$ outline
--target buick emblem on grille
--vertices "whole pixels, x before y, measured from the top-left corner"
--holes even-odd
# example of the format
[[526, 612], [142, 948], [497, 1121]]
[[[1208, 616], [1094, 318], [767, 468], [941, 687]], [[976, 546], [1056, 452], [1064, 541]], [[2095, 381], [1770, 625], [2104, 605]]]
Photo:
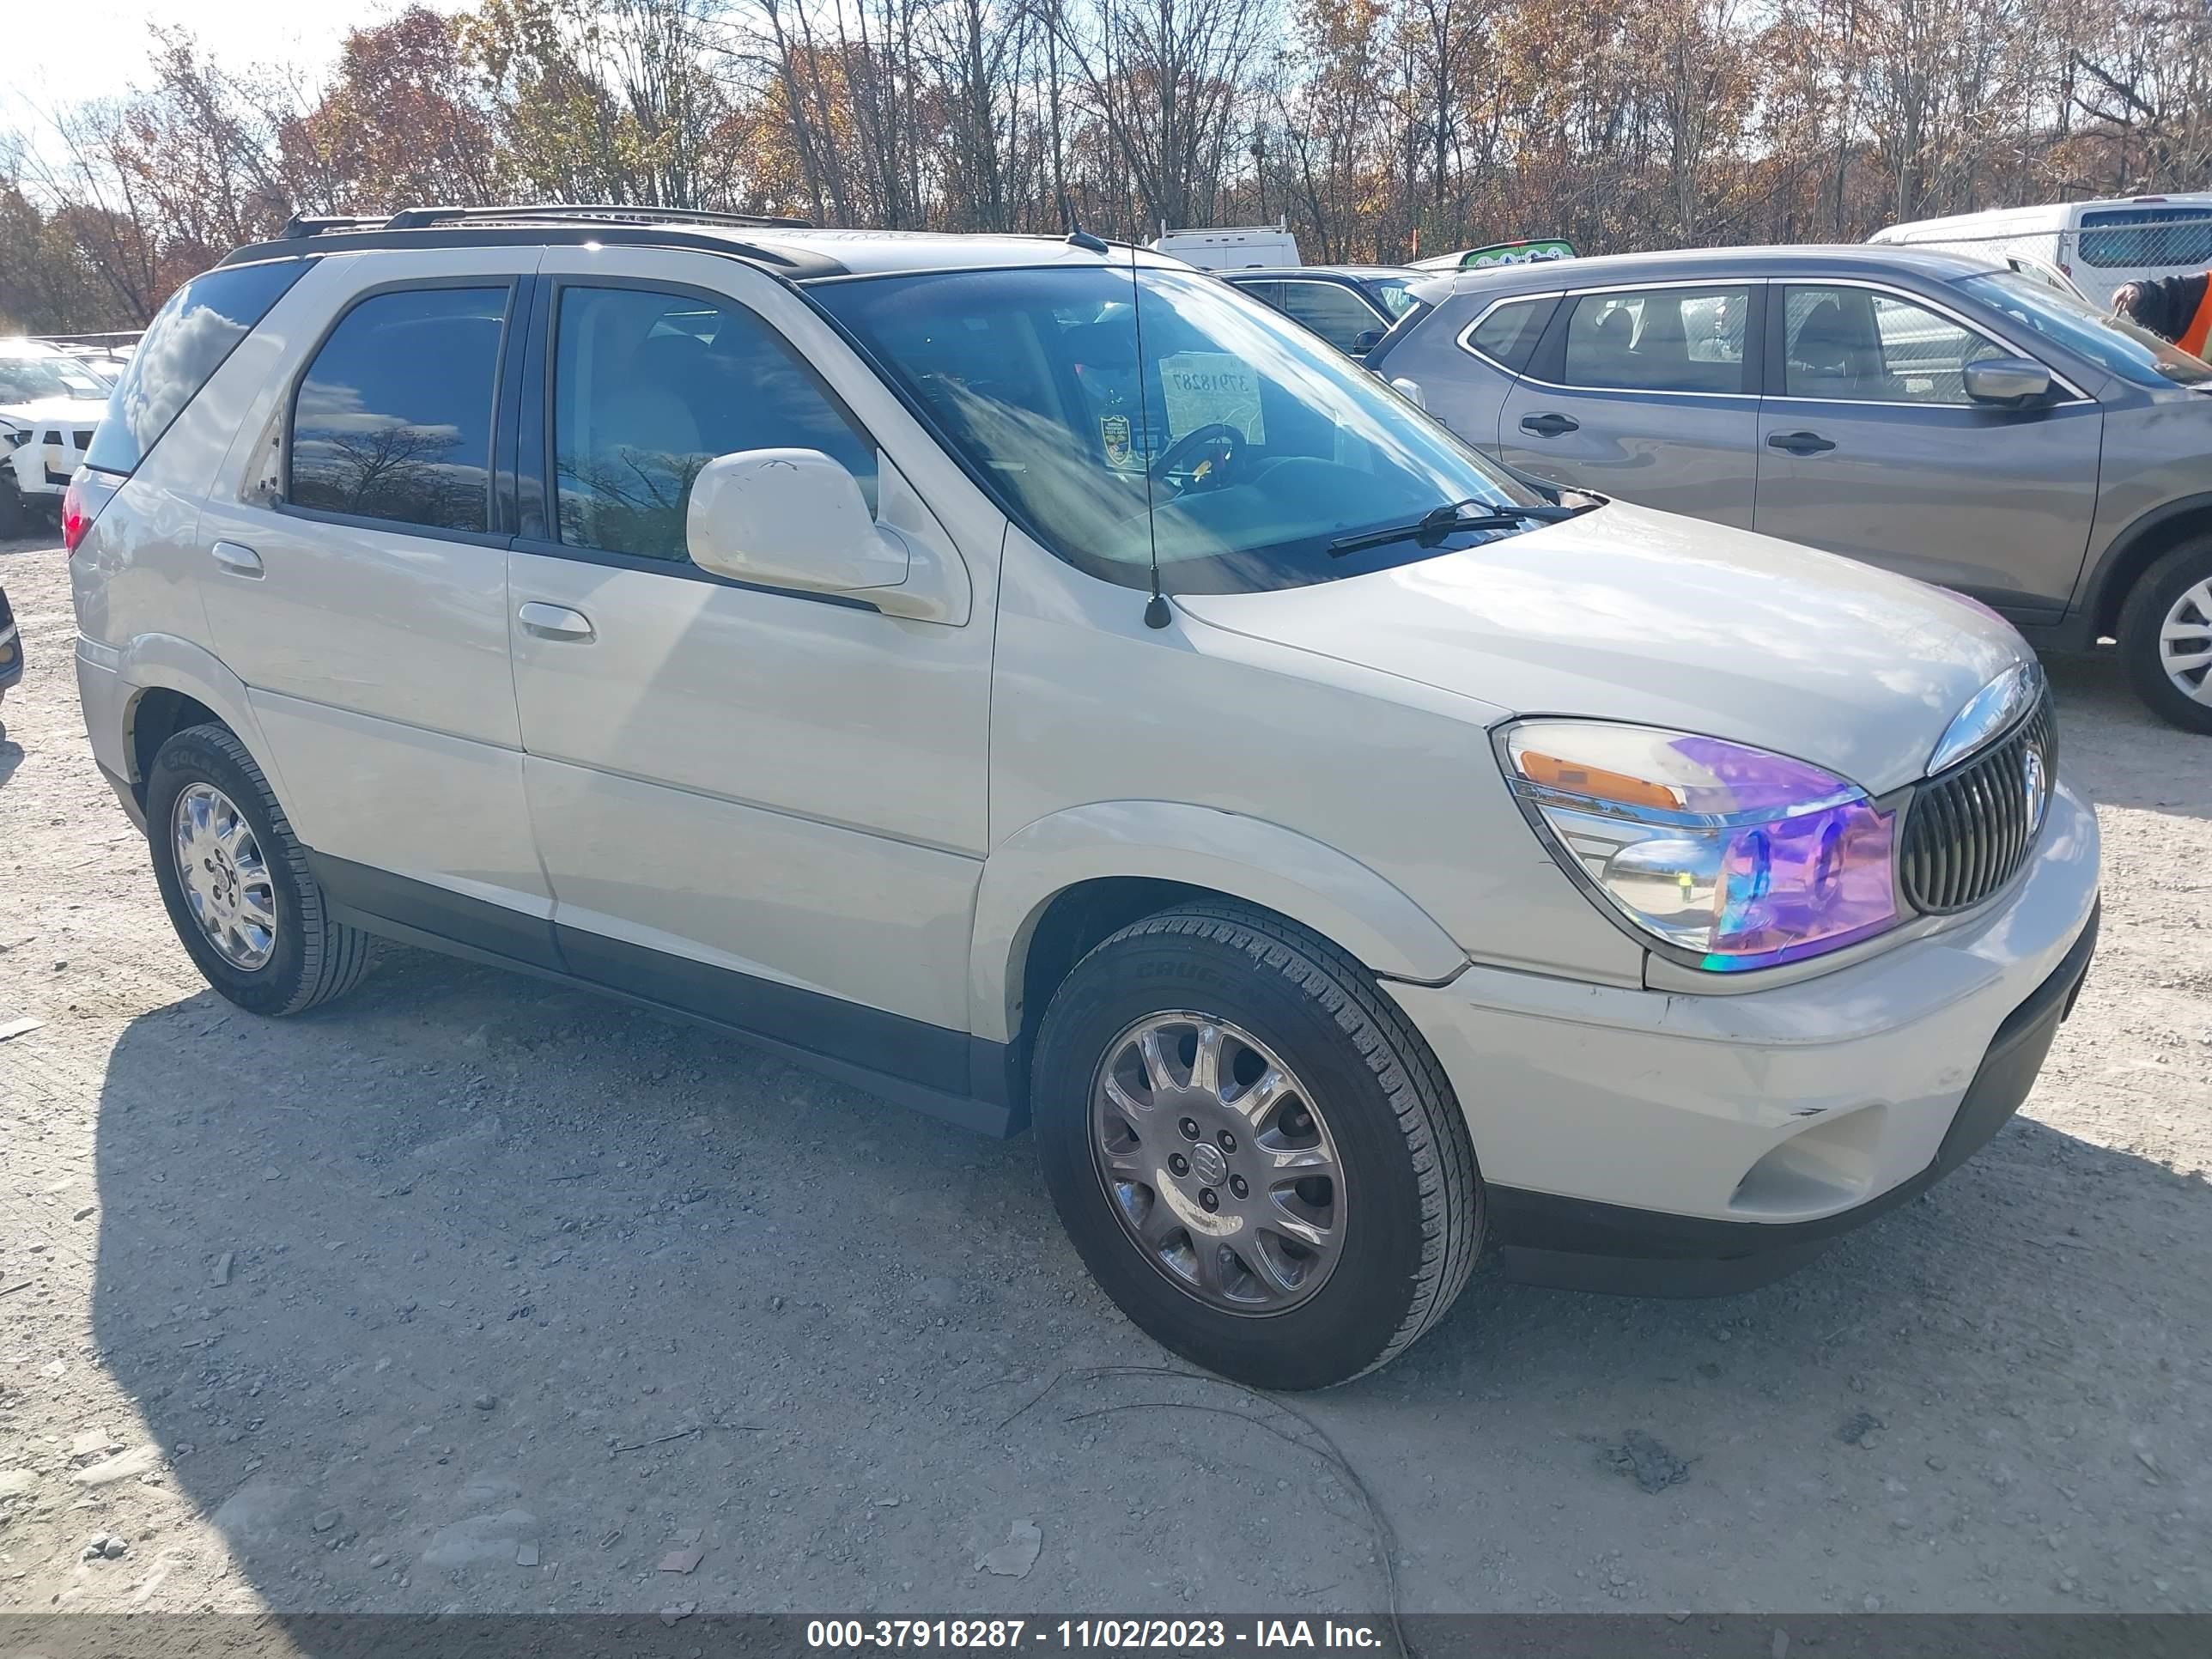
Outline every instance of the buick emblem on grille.
[[2048, 803], [2050, 783], [2044, 752], [2039, 745], [2031, 743], [2024, 746], [2021, 763], [2021, 783], [2025, 798], [2028, 830], [2031, 836], [2039, 829]]

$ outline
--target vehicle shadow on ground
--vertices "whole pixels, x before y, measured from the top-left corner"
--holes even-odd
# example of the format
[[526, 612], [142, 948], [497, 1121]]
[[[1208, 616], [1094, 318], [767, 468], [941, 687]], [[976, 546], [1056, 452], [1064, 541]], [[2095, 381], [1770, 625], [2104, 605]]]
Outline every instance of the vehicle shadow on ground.
[[[2101, 1501], [2106, 1474], [2136, 1493], [2130, 1431], [2162, 1433], [2206, 1323], [2212, 1212], [2203, 1182], [2022, 1121], [1954, 1177], [1783, 1285], [1725, 1302], [1651, 1303], [1521, 1289], [1479, 1277], [1447, 1322], [1390, 1370], [1332, 1394], [1274, 1400], [1194, 1377], [1125, 1323], [1084, 1275], [1041, 1190], [1027, 1139], [994, 1144], [874, 1101], [737, 1042], [495, 971], [392, 948], [353, 1000], [307, 1019], [268, 1023], [202, 994], [134, 1020], [114, 1049], [99, 1101], [95, 1345], [167, 1456], [171, 1490], [219, 1525], [250, 1588], [276, 1610], [1195, 1610], [1383, 1607], [1376, 1504], [1408, 1607], [1850, 1606], [1854, 1558], [1899, 1548], [1906, 1515], [1929, 1607], [2051, 1601], [2049, 1556], [1952, 1537], [1959, 1511]], [[977, 1571], [1022, 1520], [1040, 1527], [1042, 1553], [1025, 1577]], [[689, 1573], [659, 1570], [669, 1551], [705, 1553]]]
[[[2212, 737], [2182, 731], [2154, 714], [2130, 690], [2114, 650], [2108, 647], [2089, 653], [2044, 659], [2057, 700], [2061, 775], [2086, 790], [2096, 803], [2212, 820]], [[2147, 767], [2142, 751], [2146, 738], [2154, 744], [2158, 763]]]

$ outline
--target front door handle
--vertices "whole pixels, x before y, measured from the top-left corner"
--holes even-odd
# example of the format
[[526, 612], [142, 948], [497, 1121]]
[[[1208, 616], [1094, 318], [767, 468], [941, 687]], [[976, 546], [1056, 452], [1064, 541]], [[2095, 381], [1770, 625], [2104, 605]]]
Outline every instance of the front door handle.
[[216, 563], [228, 573], [250, 579], [260, 579], [265, 573], [261, 558], [253, 550], [234, 543], [217, 540], [211, 547], [211, 556]]
[[1545, 412], [1523, 416], [1519, 423], [1522, 430], [1541, 437], [1553, 437], [1577, 430], [1580, 423], [1569, 416], [1553, 412]]
[[570, 608], [538, 601], [527, 601], [520, 605], [518, 617], [526, 631], [539, 637], [556, 641], [591, 641], [595, 635], [589, 617]]
[[1766, 440], [1768, 446], [1799, 456], [1805, 456], [1832, 450], [1836, 447], [1834, 442], [1810, 431], [1771, 434]]

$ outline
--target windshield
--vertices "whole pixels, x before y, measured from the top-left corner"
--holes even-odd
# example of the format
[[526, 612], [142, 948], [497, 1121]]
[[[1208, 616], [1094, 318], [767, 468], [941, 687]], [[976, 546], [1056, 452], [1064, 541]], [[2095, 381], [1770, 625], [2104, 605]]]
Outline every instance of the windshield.
[[52, 398], [105, 400], [110, 389], [83, 367], [68, 359], [41, 357], [0, 357], [0, 403], [19, 404]]
[[2212, 366], [2124, 319], [2099, 311], [2087, 301], [2017, 272], [1978, 274], [1959, 279], [1958, 286], [2025, 327], [2057, 342], [2125, 380], [2154, 388], [2212, 384]]
[[1367, 286], [1393, 319], [1401, 317], [1417, 302], [1410, 289], [1416, 278], [1386, 276], [1368, 278]]
[[1079, 568], [1127, 586], [1146, 586], [1155, 544], [1164, 591], [1250, 592], [1309, 584], [1431, 556], [1445, 546], [1511, 532], [1496, 526], [1423, 532], [1348, 550], [1333, 544], [1416, 520], [1454, 502], [1535, 504], [1540, 498], [1485, 463], [1378, 380], [1302, 327], [1218, 281], [1164, 269], [1141, 268], [1141, 317], [1128, 268], [1102, 267], [926, 274], [818, 283], [809, 291], [927, 411], [945, 437], [1030, 532]]

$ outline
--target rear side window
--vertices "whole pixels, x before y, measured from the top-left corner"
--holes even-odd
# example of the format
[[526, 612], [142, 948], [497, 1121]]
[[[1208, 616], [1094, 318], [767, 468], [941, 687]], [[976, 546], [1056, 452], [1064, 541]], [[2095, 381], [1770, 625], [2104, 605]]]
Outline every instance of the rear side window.
[[2103, 269], [2212, 265], [2212, 210], [2166, 205], [2146, 206], [2083, 214], [2079, 235], [2078, 259], [2085, 265]]
[[480, 532], [487, 530], [494, 398], [508, 289], [502, 286], [392, 291], [366, 298], [348, 312], [319, 349], [297, 392], [289, 434], [288, 501], [297, 507], [436, 529]]
[[1500, 304], [1488, 313], [1470, 332], [1467, 343], [1471, 349], [1516, 374], [1525, 372], [1538, 342], [1558, 303], [1558, 295], [1550, 295]]
[[92, 468], [127, 476], [133, 471], [185, 407], [237, 346], [313, 262], [305, 258], [217, 268], [194, 278], [173, 295], [149, 325], [112, 393], [86, 459]]
[[1751, 293], [1743, 286], [1595, 293], [1580, 296], [1568, 321], [1565, 346], [1565, 380], [1571, 386], [1636, 391], [1743, 393], [1745, 331]]

